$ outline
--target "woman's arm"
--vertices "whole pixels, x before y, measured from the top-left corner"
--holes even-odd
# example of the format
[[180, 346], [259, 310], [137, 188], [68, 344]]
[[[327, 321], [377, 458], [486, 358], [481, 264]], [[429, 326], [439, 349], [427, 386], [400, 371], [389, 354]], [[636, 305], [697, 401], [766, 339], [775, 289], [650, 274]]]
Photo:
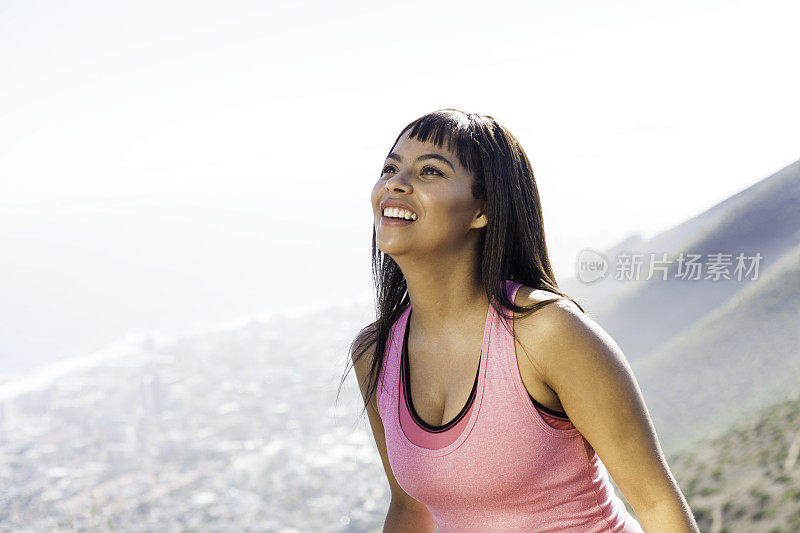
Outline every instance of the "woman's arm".
[[547, 384], [558, 396], [569, 418], [596, 452], [636, 513], [646, 533], [667, 532], [700, 532], [690, 509], [667, 465], [642, 395], [629, 364], [618, 345], [596, 322], [579, 310], [575, 304], [566, 300], [559, 300], [526, 317], [516, 321], [515, 330], [522, 345]]
[[405, 508], [393, 501], [389, 507], [382, 531], [385, 533], [404, 533], [437, 532], [438, 528], [429, 511], [420, 509], [416, 507], [410, 508]]
[[643, 509], [636, 514], [642, 526], [646, 533], [657, 532], [689, 531], [698, 532], [699, 530], [689, 507], [679, 490], [674, 498], [664, 500], [661, 504], [647, 509]]
[[[437, 525], [430, 512], [425, 505], [410, 497], [400, 486], [393, 474], [388, 457], [383, 424], [377, 406], [377, 390], [367, 405], [366, 410], [373, 436], [377, 446], [389, 485], [391, 498], [384, 524], [383, 531], [392, 533], [413, 532], [437, 532]], [[374, 343], [365, 352], [357, 361], [353, 353], [354, 368], [363, 399], [366, 399], [368, 375], [374, 355]], [[359, 350], [366, 337], [366, 332], [362, 331], [354, 343]]]

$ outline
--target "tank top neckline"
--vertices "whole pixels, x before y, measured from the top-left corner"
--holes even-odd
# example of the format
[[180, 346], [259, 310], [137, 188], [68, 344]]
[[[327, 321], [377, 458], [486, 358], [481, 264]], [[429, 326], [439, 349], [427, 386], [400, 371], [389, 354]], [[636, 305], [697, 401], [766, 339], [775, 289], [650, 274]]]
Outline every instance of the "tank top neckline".
[[[458, 424], [470, 409], [476, 393], [480, 371], [480, 360], [484, 358], [483, 350], [479, 357], [479, 362], [472, 388], [467, 400], [457, 415], [449, 422], [439, 425], [432, 425], [423, 420], [415, 408], [413, 402], [410, 384], [410, 368], [408, 350], [408, 339], [410, 328], [410, 317], [413, 311], [409, 304], [408, 317], [405, 324], [401, 353], [401, 377], [400, 381], [404, 391], [408, 412], [414, 422], [422, 429], [429, 433], [441, 433], [449, 430]], [[565, 412], [553, 409], [540, 403], [526, 390], [527, 395], [536, 408], [543, 412], [547, 416], [562, 421], [570, 421]], [[516, 289], [512, 293], [516, 295]]]
[[480, 355], [478, 368], [475, 377], [473, 385], [468, 399], [458, 414], [449, 422], [439, 425], [433, 425], [424, 421], [415, 409], [411, 393], [408, 347], [408, 340], [410, 317], [413, 310], [409, 307], [408, 317], [406, 323], [401, 356], [401, 386], [403, 386], [409, 413], [414, 421], [425, 430], [432, 433], [438, 433], [446, 431], [455, 426], [465, 415], [469, 410], [474, 400], [477, 388], [483, 354], [483, 349]]
[[[419, 454], [430, 456], [444, 456], [454, 451], [464, 442], [475, 424], [480, 407], [484, 389], [486, 368], [488, 358], [483, 356], [488, 353], [488, 349], [495, 320], [497, 314], [489, 304], [484, 330], [482, 349], [478, 370], [478, 377], [472, 399], [472, 404], [466, 406], [466, 414], [467, 420], [466, 425], [457, 439], [450, 444], [441, 448], [427, 448], [418, 445], [411, 440], [402, 428], [400, 421], [400, 394], [394, 394], [391, 406], [392, 414], [391, 418], [401, 442]], [[410, 303], [401, 316], [399, 326], [407, 329], [411, 308]], [[403, 387], [402, 378], [402, 371], [397, 371], [397, 387]], [[402, 365], [402, 346], [398, 346], [397, 350], [399, 357], [396, 361]]]

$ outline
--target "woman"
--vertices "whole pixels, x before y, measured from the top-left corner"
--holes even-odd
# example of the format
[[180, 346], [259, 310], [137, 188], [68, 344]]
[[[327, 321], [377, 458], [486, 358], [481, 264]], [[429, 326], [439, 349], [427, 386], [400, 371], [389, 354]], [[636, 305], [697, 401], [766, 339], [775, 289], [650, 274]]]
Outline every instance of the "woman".
[[[373, 267], [378, 299], [378, 319], [361, 331], [351, 345], [350, 354], [392, 494], [384, 531], [490, 532], [495, 531], [664, 532], [698, 531], [691, 512], [667, 465], [644, 401], [629, 365], [617, 345], [575, 302], [557, 288], [545, 244], [541, 206], [530, 162], [516, 139], [491, 117], [445, 109], [425, 115], [405, 127], [389, 153], [370, 197], [374, 213]], [[609, 472], [634, 509], [638, 523], [613, 491]]]

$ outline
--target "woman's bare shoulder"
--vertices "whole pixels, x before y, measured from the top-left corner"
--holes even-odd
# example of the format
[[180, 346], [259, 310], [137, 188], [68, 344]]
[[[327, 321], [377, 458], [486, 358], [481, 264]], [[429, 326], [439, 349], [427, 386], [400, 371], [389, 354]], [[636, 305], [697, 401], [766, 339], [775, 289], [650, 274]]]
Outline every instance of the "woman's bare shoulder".
[[524, 306], [528, 306], [532, 304], [547, 300], [560, 298], [564, 301], [568, 301], [561, 295], [545, 289], [537, 289], [523, 285], [518, 290], [515, 297], [515, 304]]
[[568, 298], [548, 290], [521, 286], [518, 291], [515, 300], [515, 305], [526, 306], [549, 300], [554, 300], [532, 313], [515, 317], [515, 323], [518, 330], [522, 331], [531, 329], [535, 330], [534, 338], [542, 339], [546, 331], [555, 338], [572, 334], [581, 329], [585, 329], [589, 322], [592, 322], [573, 301]]

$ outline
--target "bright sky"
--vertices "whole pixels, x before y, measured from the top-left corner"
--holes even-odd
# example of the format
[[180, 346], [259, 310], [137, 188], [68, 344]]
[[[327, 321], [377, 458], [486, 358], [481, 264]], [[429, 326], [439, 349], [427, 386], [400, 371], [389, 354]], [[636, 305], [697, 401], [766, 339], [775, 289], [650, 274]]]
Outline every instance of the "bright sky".
[[636, 231], [648, 236], [677, 224], [800, 158], [800, 79], [796, 65], [800, 44], [800, 4], [791, 1], [557, 2], [196, 2], [7, 2], [0, 5], [0, 245], [5, 252], [0, 273], [0, 356], [45, 356], [91, 349], [129, 332], [186, 330], [252, 313], [368, 295], [370, 288], [371, 187], [400, 128], [424, 113], [447, 106], [492, 115], [514, 132], [531, 159], [541, 194], [550, 253], [559, 279], [568, 278], [577, 251], [585, 246], [601, 249]]

